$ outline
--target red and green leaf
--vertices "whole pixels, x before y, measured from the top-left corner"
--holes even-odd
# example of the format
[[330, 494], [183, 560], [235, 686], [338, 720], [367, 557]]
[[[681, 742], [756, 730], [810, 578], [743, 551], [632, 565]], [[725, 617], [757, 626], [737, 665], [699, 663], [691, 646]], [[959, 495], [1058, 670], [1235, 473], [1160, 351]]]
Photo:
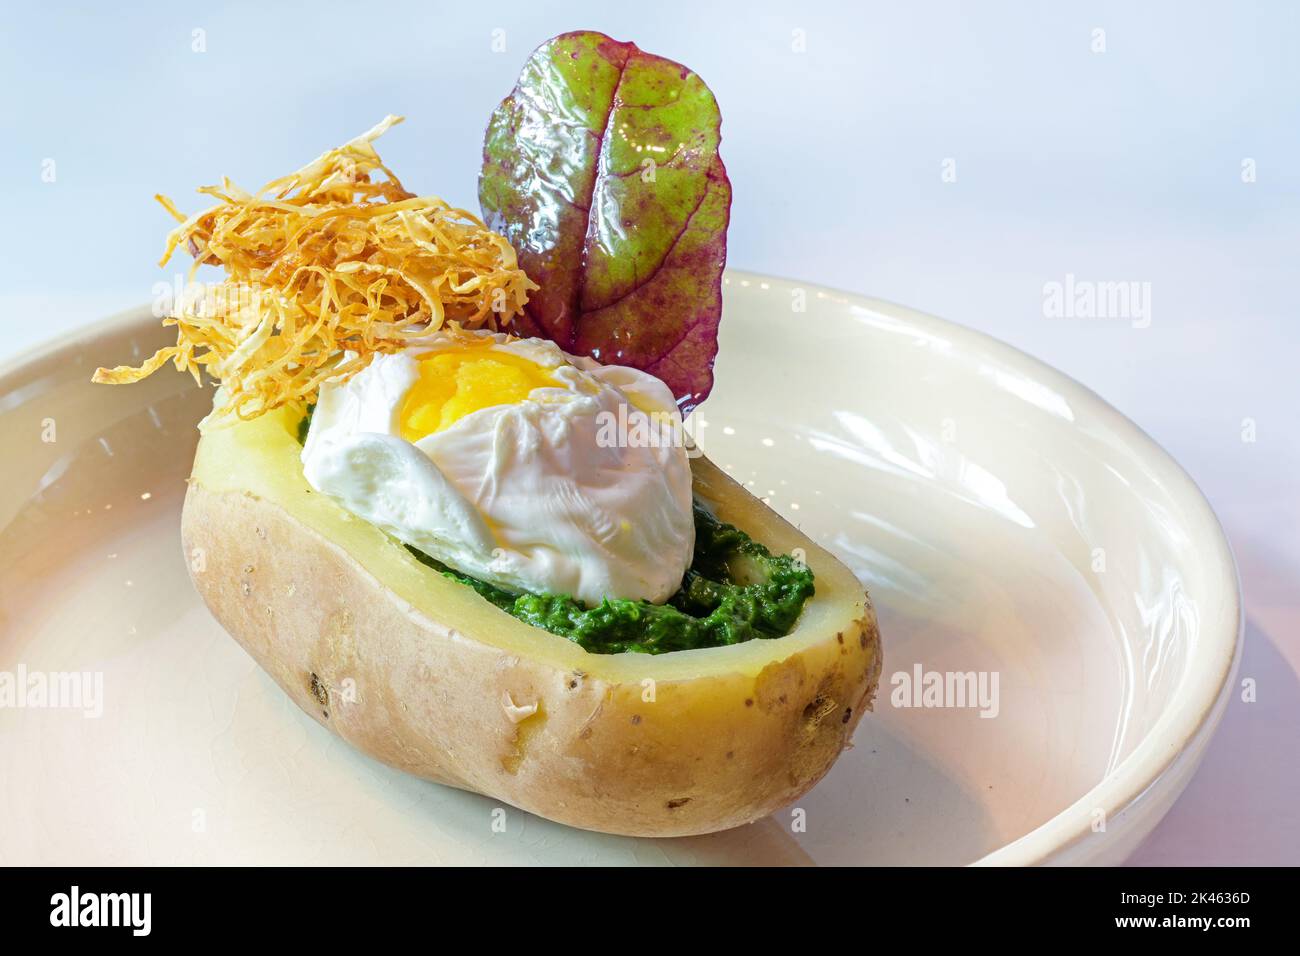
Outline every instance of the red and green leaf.
[[541, 287], [532, 294], [518, 331], [548, 337], [571, 353], [589, 355], [605, 363], [635, 366], [661, 378], [673, 391], [684, 415], [709, 394], [716, 351], [731, 188], [719, 153], [720, 115], [714, 96], [700, 78], [687, 68], [596, 32], [559, 35], [537, 49], [526, 64], [513, 91], [493, 113], [486, 133], [479, 196], [486, 223], [513, 243], [525, 272]]

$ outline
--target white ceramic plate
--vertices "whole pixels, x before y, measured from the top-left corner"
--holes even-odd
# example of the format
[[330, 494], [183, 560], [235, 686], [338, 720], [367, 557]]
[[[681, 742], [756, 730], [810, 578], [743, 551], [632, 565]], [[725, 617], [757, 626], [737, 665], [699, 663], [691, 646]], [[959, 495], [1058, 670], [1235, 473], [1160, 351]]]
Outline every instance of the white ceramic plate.
[[[807, 285], [730, 272], [716, 388], [694, 423], [707, 454], [846, 561], [869, 587], [881, 616], [886, 666], [875, 714], [862, 721], [852, 748], [800, 805], [739, 830], [705, 837], [653, 841], [593, 835], [509, 810], [504, 832], [494, 832], [491, 800], [412, 779], [355, 753], [296, 709], [209, 616], [192, 591], [179, 550], [178, 515], [206, 394], [170, 370], [132, 387], [90, 386], [91, 369], [149, 355], [167, 336], [146, 310], [112, 319], [64, 343], [37, 350], [0, 370], [0, 445], [6, 455], [0, 499], [0, 679], [85, 672], [84, 692], [102, 675], [102, 697], [80, 710], [13, 700], [0, 711], [0, 863], [821, 863], [1120, 862], [1152, 828], [1188, 781], [1226, 704], [1239, 649], [1240, 611], [1234, 563], [1213, 513], [1188, 477], [1138, 428], [1078, 383], [983, 335], [902, 308]], [[998, 695], [986, 708], [896, 706], [915, 673], [973, 674]]]

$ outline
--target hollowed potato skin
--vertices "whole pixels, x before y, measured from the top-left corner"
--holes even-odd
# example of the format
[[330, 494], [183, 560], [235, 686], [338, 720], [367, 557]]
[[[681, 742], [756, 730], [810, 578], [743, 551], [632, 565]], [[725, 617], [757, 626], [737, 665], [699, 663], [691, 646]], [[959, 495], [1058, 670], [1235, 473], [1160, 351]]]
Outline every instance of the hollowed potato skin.
[[864, 594], [842, 627], [751, 674], [724, 668], [690, 679], [607, 681], [575, 668], [521, 655], [439, 624], [388, 589], [342, 549], [271, 501], [237, 490], [211, 491], [192, 478], [183, 510], [182, 535], [194, 581], [216, 619], [307, 714], [374, 759], [432, 781], [479, 792], [541, 816], [580, 828], [633, 836], [680, 836], [719, 831], [758, 819], [800, 798], [830, 769], [874, 698], [881, 669], [880, 637], [871, 603]]

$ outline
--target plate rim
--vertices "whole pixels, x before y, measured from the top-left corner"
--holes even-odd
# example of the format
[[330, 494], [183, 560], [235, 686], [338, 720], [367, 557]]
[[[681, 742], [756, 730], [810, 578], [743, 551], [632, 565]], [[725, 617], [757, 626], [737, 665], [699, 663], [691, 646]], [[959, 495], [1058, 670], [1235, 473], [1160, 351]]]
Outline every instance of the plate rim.
[[[1102, 810], [1107, 821], [1115, 822], [1131, 811], [1186, 758], [1193, 770], [1223, 715], [1243, 648], [1244, 614], [1239, 571], [1222, 523], [1201, 488], [1178, 460], [1138, 424], [1088, 386], [1037, 357], [991, 334], [894, 302], [820, 284], [728, 268], [727, 278], [817, 292], [840, 304], [860, 307], [926, 332], [953, 340], [963, 351], [978, 350], [1018, 365], [1073, 399], [1082, 401], [1107, 417], [1107, 425], [1146, 456], [1158, 458], [1181, 487], [1170, 490], [1170, 496], [1190, 504], [1212, 532], [1213, 539], [1202, 555], [1219, 580], [1223, 596], [1223, 611], [1215, 619], [1222, 629], [1216, 634], [1206, 626], [1206, 654], [1192, 656], [1179, 684], [1180, 693], [1192, 682], [1198, 694], [1182, 693], [1122, 761], [1075, 801], [1032, 830], [975, 860], [969, 865], [1026, 866], [1049, 864], [1093, 835], [1093, 812]], [[888, 634], [881, 637], [887, 654]]]

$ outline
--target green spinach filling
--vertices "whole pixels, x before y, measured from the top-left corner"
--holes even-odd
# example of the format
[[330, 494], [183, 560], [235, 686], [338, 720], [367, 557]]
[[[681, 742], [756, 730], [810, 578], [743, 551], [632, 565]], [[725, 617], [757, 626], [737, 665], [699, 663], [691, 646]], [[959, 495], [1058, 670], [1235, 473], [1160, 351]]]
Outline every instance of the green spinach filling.
[[[449, 578], [474, 589], [481, 597], [523, 622], [557, 634], [594, 653], [636, 652], [652, 654], [741, 643], [749, 640], [784, 636], [792, 630], [808, 598], [814, 595], [814, 574], [801, 560], [789, 555], [775, 555], [740, 529], [719, 520], [697, 501], [694, 508], [695, 540], [693, 559], [679, 590], [662, 605], [627, 599], [608, 599], [590, 609], [567, 595], [515, 593], [462, 573], [409, 545], [408, 550], [421, 562]], [[310, 406], [299, 428], [299, 442], [304, 441], [314, 406]]]
[[753, 639], [786, 636], [794, 626], [806, 600], [815, 593], [811, 569], [791, 555], [772, 555], [767, 548], [733, 526], [720, 521], [697, 502], [694, 511], [696, 538], [692, 564], [684, 576], [681, 588], [663, 605], [627, 599], [608, 599], [589, 609], [569, 596], [511, 592], [457, 571], [412, 547], [407, 548], [423, 563], [478, 592], [484, 598], [520, 620], [566, 638], [594, 653], [640, 652], [652, 654], [741, 643]]

